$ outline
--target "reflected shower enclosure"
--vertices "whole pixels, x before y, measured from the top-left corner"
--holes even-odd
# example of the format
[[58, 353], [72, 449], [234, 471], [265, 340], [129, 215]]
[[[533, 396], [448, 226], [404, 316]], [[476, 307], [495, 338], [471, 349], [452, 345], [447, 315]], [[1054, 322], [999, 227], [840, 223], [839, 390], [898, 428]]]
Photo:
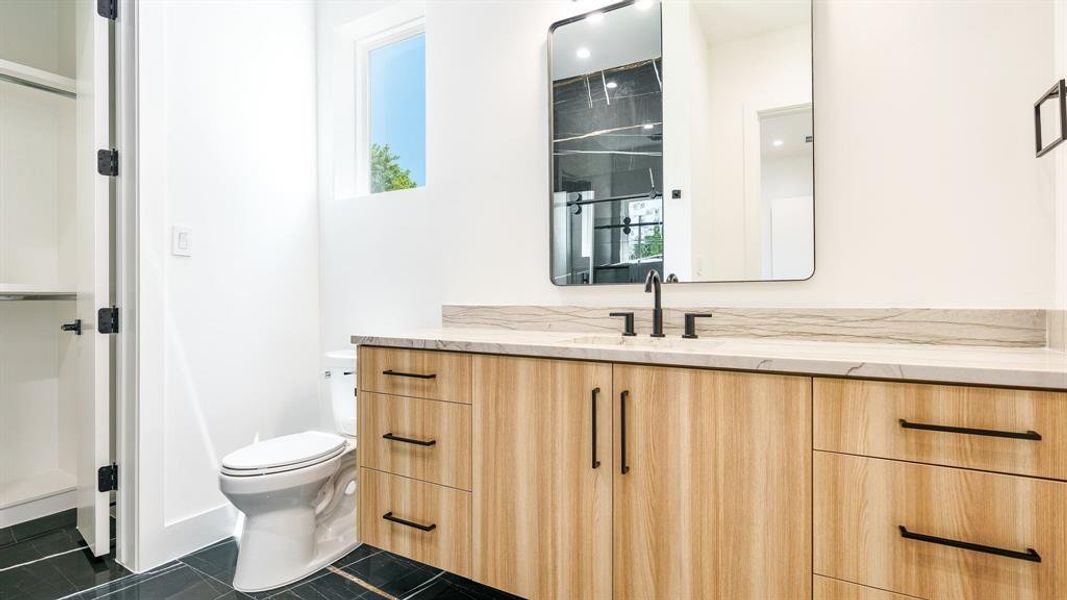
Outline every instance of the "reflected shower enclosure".
[[663, 86], [659, 4], [634, 3], [555, 24], [551, 37], [552, 165], [552, 280], [559, 285], [603, 283], [642, 282], [648, 269], [662, 270], [664, 239], [662, 183], [663, 177]]

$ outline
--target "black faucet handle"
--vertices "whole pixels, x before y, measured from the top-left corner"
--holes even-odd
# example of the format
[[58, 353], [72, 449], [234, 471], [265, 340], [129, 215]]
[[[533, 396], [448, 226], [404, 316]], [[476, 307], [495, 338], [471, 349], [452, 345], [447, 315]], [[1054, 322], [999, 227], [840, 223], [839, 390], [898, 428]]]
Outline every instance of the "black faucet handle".
[[685, 313], [685, 325], [683, 338], [694, 339], [698, 337], [695, 330], [696, 328], [696, 318], [710, 318], [714, 315], [711, 313]]
[[634, 325], [635, 321], [634, 312], [613, 312], [608, 315], [614, 317], [624, 317], [624, 325], [625, 329], [622, 335], [625, 336], [636, 336]]

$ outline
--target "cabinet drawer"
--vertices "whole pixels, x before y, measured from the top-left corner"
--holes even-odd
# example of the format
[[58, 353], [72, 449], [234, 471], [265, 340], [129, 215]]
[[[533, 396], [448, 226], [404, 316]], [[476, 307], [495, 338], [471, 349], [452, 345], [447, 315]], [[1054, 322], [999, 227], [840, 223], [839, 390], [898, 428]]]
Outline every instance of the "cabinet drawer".
[[915, 598], [860, 585], [828, 578], [816, 575], [813, 582], [813, 600], [913, 600]]
[[815, 449], [1060, 479], [1067, 479], [1067, 393], [816, 378], [814, 382], [814, 445]]
[[469, 578], [471, 522], [470, 493], [376, 471], [365, 467], [361, 469], [359, 515], [360, 533], [364, 542], [395, 553]]
[[364, 392], [359, 399], [360, 423], [360, 453], [362, 466], [456, 488], [470, 489], [471, 469], [471, 418], [469, 405]]
[[814, 463], [814, 570], [817, 574], [922, 598], [1010, 598], [1017, 600], [1067, 598], [1067, 484], [1031, 478], [828, 453], [816, 452]]
[[359, 385], [361, 391], [367, 391], [464, 403], [470, 403], [471, 367], [470, 355], [446, 352], [370, 347], [360, 347], [359, 362]]

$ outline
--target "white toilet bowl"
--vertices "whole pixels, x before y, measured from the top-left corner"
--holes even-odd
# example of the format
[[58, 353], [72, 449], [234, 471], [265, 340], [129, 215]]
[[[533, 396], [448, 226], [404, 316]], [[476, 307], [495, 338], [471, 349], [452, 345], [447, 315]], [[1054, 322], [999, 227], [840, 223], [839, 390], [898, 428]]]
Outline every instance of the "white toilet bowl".
[[253, 592], [276, 588], [297, 581], [350, 552], [358, 543], [356, 535], [356, 481], [355, 440], [329, 433], [306, 432], [259, 442], [233, 452], [223, 458], [219, 478], [221, 491], [245, 517], [233, 587], [240, 591]]

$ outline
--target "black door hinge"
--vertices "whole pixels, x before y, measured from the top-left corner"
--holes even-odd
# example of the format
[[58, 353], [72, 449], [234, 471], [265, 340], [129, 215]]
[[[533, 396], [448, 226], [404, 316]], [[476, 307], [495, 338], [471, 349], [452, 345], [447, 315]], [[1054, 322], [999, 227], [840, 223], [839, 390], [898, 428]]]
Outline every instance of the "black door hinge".
[[106, 307], [98, 310], [97, 319], [97, 328], [99, 333], [104, 334], [115, 334], [119, 333], [119, 307]]
[[97, 11], [100, 16], [112, 20], [118, 19], [117, 18], [118, 7], [117, 9], [118, 0], [97, 0]]
[[109, 176], [117, 176], [119, 168], [119, 158], [117, 149], [100, 149], [97, 154], [97, 170], [100, 175]]
[[98, 468], [98, 492], [106, 492], [118, 490], [118, 468], [117, 464], [114, 463]]

